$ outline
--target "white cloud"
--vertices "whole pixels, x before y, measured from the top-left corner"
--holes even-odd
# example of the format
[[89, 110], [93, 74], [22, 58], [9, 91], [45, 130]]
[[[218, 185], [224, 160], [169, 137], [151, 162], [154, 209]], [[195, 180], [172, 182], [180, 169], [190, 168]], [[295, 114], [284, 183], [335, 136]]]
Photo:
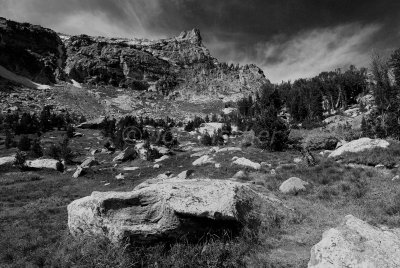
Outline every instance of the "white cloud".
[[364, 45], [369, 42], [375, 33], [382, 27], [376, 24], [363, 26], [356, 24], [349, 24], [331, 28], [317, 29], [300, 33], [288, 40], [282, 41], [283, 37], [277, 37], [272, 41], [262, 44], [256, 44], [256, 58], [252, 60], [262, 68], [268, 79], [273, 82], [277, 82], [315, 76], [322, 71], [328, 71], [333, 69], [347, 66], [351, 64], [358, 66], [368, 66], [369, 58], [369, 51], [364, 51]]

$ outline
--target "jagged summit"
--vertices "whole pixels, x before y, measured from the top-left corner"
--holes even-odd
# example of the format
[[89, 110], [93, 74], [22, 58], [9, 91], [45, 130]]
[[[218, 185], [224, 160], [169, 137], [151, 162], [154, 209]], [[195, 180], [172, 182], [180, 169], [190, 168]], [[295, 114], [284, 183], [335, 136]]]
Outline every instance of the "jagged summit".
[[186, 31], [181, 32], [179, 36], [176, 38], [179, 40], [188, 40], [197, 45], [202, 46], [202, 36], [201, 38], [200, 30], [196, 28], [194, 28], [194, 29]]

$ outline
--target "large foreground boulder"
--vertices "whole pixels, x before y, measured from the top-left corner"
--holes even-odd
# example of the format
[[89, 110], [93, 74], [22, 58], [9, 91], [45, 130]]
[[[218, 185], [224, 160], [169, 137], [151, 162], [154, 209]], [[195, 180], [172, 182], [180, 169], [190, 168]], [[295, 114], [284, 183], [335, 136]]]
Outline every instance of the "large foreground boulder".
[[24, 165], [29, 168], [36, 169], [50, 169], [58, 171], [62, 171], [64, 170], [64, 166], [59, 160], [51, 159], [38, 159], [34, 160], [27, 160]]
[[[202, 235], [217, 228], [226, 228], [237, 229], [246, 224], [251, 215], [260, 218], [260, 213], [254, 213], [258, 205], [282, 206], [277, 200], [269, 199], [255, 192], [246, 184], [224, 180], [166, 178], [155, 180], [151, 183], [143, 183], [130, 192], [94, 192], [89, 196], [76, 200], [68, 205], [68, 224], [71, 234], [75, 236], [88, 235], [105, 235], [115, 242], [121, 242], [127, 239], [137, 242], [145, 242], [170, 238], [177, 239], [186, 235]], [[275, 210], [271, 208], [270, 213]]]
[[349, 214], [342, 225], [336, 228], [333, 228], [325, 232], [321, 241], [312, 248], [311, 253], [311, 258], [308, 264], [308, 268], [343, 268], [347, 267], [360, 268], [391, 268], [400, 267], [400, 229], [392, 229], [392, 230], [374, 227], [359, 219]]
[[345, 144], [332, 152], [329, 156], [330, 157], [337, 157], [342, 155], [345, 153], [350, 152], [357, 153], [355, 152], [360, 152], [371, 149], [380, 148], [386, 148], [390, 145], [388, 141], [380, 139], [360, 138], [361, 139], [354, 140], [350, 142]]

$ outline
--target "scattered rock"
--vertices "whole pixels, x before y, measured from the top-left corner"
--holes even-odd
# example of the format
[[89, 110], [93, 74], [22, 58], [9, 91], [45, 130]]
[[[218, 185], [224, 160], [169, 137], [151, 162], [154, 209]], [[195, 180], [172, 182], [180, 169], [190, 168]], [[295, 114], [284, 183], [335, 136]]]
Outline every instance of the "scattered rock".
[[159, 169], [161, 167], [160, 164], [156, 164], [152, 167], [155, 169]]
[[91, 150], [90, 154], [94, 156], [96, 154], [100, 152], [100, 150], [98, 149], [95, 149]]
[[292, 177], [283, 182], [279, 188], [279, 190], [283, 193], [287, 194], [292, 193], [297, 193], [301, 191], [305, 191], [306, 190], [306, 186], [310, 183], [304, 181], [299, 178], [295, 177]]
[[235, 152], [235, 151], [237, 152], [242, 151], [242, 148], [238, 147], [223, 147], [225, 148], [221, 148], [217, 150], [216, 149], [216, 153], [231, 152]]
[[371, 268], [383, 268], [381, 267], [391, 268], [400, 267], [400, 229], [377, 228], [349, 214], [339, 227], [331, 229], [323, 233], [322, 240], [311, 249], [311, 257], [307, 267], [312, 268], [345, 268], [349, 267], [360, 268], [366, 267]]
[[189, 178], [194, 172], [194, 170], [187, 170], [185, 171], [184, 171], [177, 175], [176, 178], [180, 180], [184, 180]]
[[128, 146], [130, 147], [128, 147], [114, 158], [113, 161], [114, 162], [123, 162], [129, 160], [134, 160], [138, 155], [134, 147]]
[[170, 149], [166, 148], [168, 147], [161, 146], [157, 146], [151, 145], [151, 148], [157, 150], [160, 154], [165, 155], [167, 155], [171, 153]]
[[243, 157], [239, 158], [237, 158], [233, 163], [238, 165], [247, 167], [252, 168], [256, 170], [257, 170], [261, 169], [261, 165], [258, 163], [252, 161]]
[[106, 117], [100, 117], [98, 118], [84, 122], [76, 126], [77, 128], [86, 129], [96, 129], [100, 128], [100, 127], [103, 122], [105, 118]]
[[220, 167], [221, 169], [221, 164], [220, 163], [216, 163], [215, 166], [215, 168], [219, 169]]
[[324, 157], [328, 156], [334, 151], [330, 150], [323, 150], [325, 151], [321, 151], [319, 154]]
[[307, 136], [304, 142], [304, 147], [310, 150], [332, 150], [336, 148], [336, 146], [339, 141], [338, 139], [330, 134], [320, 133], [320, 135], [313, 135]]
[[256, 140], [256, 136], [254, 131], [252, 130], [250, 131], [244, 132], [242, 136], [241, 146], [244, 147], [248, 147], [254, 144], [255, 140]]
[[339, 148], [333, 151], [329, 156], [330, 157], [337, 157], [342, 155], [345, 153], [350, 152], [354, 152], [354, 153], [363, 151], [376, 148], [386, 148], [391, 144], [385, 140], [380, 139], [360, 138], [361, 139], [351, 141], [351, 142], [345, 144]]
[[242, 180], [246, 181], [249, 180], [249, 177], [246, 171], [241, 170], [237, 172], [232, 178], [236, 180]]
[[128, 237], [131, 241], [140, 242], [146, 242], [161, 239], [176, 239], [186, 235], [202, 235], [211, 231], [213, 227], [218, 226], [223, 228], [236, 229], [246, 225], [249, 213], [255, 217], [260, 217], [257, 209], [259, 203], [269, 207], [269, 211], [284, 216], [285, 209], [280, 201], [272, 198], [262, 196], [254, 191], [246, 184], [226, 180], [204, 179], [191, 179], [187, 180], [171, 179], [166, 181], [162, 181], [137, 187], [132, 192], [94, 192], [89, 196], [74, 201], [68, 205], [68, 226], [71, 234], [75, 236], [103, 234], [109, 237], [113, 242], [124, 242]]
[[6, 157], [1, 157], [0, 160], [0, 166], [13, 165], [14, 165], [14, 164], [16, 161], [16, 157], [14, 156], [10, 156]]
[[397, 175], [393, 177], [392, 180], [393, 181], [400, 180], [400, 176], [398, 175]]
[[163, 161], [170, 158], [168, 155], [163, 155], [163, 156], [159, 158], [154, 161], [156, 163]]
[[386, 168], [385, 165], [381, 164], [379, 164], [375, 166], [375, 168], [380, 169], [385, 169]]
[[79, 132], [75, 132], [73, 135], [74, 138], [79, 137], [85, 136], [84, 135], [84, 134]]
[[274, 170], [276, 169], [272, 169], [270, 172], [271, 175], [277, 175], [276, 171]]
[[135, 171], [141, 169], [138, 167], [124, 167], [123, 170], [126, 171]]
[[96, 157], [88, 157], [78, 166], [75, 172], [72, 177], [75, 178], [77, 178], [84, 174], [90, 168], [94, 166], [99, 165], [99, 162], [94, 158]]
[[268, 169], [272, 167], [273, 166], [269, 163], [265, 162], [261, 162], [260, 164], [262, 169]]
[[29, 160], [25, 161], [25, 166], [29, 168], [38, 169], [50, 169], [58, 171], [62, 171], [64, 170], [64, 166], [59, 160], [51, 159], [37, 159], [35, 160]]
[[77, 168], [73, 175], [72, 176], [73, 178], [77, 178], [81, 176], [83, 174], [84, 170], [81, 166], [77, 166]]
[[230, 108], [225, 108], [221, 111], [226, 115], [228, 115], [232, 113], [238, 109], [236, 108], [228, 107]]
[[289, 163], [283, 163], [276, 167], [276, 170], [292, 170], [297, 168], [299, 167], [295, 164]]
[[100, 164], [99, 163], [95, 158], [96, 157], [89, 157], [87, 158], [82, 162], [80, 166], [83, 168], [89, 168]]
[[297, 164], [301, 163], [303, 160], [301, 157], [297, 157], [293, 159], [293, 162]]
[[214, 123], [202, 123], [199, 128], [199, 132], [202, 134], [209, 133], [211, 135], [215, 132], [219, 131], [218, 130], [218, 129], [222, 129], [223, 125], [223, 123], [218, 123], [212, 122]]
[[210, 154], [213, 152], [211, 149], [209, 149], [206, 148], [202, 150], [192, 154], [191, 155], [190, 157], [199, 157]]
[[191, 164], [194, 166], [200, 166], [208, 164], [214, 164], [215, 162], [213, 158], [207, 155], [205, 155], [201, 157], [196, 160]]
[[124, 174], [121, 173], [119, 174], [115, 177], [117, 180], [121, 180], [125, 179], [125, 178]]
[[337, 149], [341, 147], [342, 146], [348, 142], [344, 140], [340, 140], [337, 144], [335, 149]]

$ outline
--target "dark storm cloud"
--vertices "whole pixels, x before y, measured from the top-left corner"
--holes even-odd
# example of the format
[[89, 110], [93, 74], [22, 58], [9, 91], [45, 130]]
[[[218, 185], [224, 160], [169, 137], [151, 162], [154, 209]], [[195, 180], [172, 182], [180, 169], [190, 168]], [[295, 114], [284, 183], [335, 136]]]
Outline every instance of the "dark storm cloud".
[[249, 1], [231, 0], [77, 0], [0, 0], [0, 15], [20, 21], [28, 21], [71, 34], [84, 33], [95, 35], [158, 38], [175, 35], [184, 29], [199, 28], [207, 46], [216, 57], [223, 61], [258, 64], [272, 81], [277, 81], [315, 75], [321, 71], [354, 64], [367, 66], [372, 48], [387, 53], [400, 45], [400, 1], [392, 0], [371, 1], [351, 0], [256, 0]]

